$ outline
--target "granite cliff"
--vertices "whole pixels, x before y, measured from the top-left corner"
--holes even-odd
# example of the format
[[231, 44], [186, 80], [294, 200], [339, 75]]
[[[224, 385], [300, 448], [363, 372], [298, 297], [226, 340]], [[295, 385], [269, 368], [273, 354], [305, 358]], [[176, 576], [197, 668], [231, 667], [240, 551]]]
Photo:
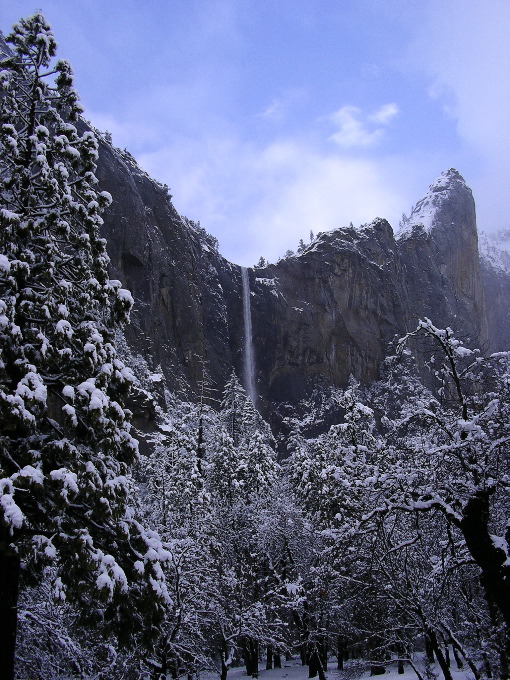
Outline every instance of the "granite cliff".
[[[458, 171], [449, 169], [430, 188], [396, 235], [384, 218], [358, 228], [344, 228], [321, 234], [299, 254], [249, 272], [257, 389], [261, 409], [267, 417], [279, 402], [295, 403], [308, 396], [317, 385], [345, 385], [351, 374], [364, 383], [374, 379], [391, 340], [416, 326], [417, 318], [427, 316], [440, 326], [451, 326], [470, 343], [495, 351], [503, 348], [507, 332], [498, 319], [508, 319], [506, 289], [508, 274], [496, 273], [489, 260], [480, 261], [474, 199]], [[171, 388], [195, 393], [205, 374], [219, 394], [231, 370], [242, 376], [244, 331], [241, 268], [222, 258], [212, 237], [177, 213], [166, 188], [145, 175], [127, 152], [120, 152], [102, 140], [98, 175], [102, 186], [112, 194], [114, 203], [105, 217], [105, 235], [108, 241], [113, 273], [132, 291], [136, 303], [127, 339], [135, 351], [144, 355], [154, 368], [160, 366]], [[487, 294], [491, 296], [490, 312], [484, 300]]]

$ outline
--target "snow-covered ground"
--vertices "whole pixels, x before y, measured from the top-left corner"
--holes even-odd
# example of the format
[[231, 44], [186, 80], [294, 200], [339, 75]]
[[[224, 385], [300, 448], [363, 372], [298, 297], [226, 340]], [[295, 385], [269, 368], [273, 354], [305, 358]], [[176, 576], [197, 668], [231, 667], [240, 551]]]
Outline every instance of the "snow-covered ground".
[[[290, 661], [282, 663], [283, 669], [265, 670], [265, 664], [259, 665], [259, 680], [308, 680], [308, 667], [301, 664], [298, 658]], [[332, 659], [328, 666], [327, 680], [364, 680], [370, 678], [370, 668], [369, 664], [359, 660], [347, 662], [343, 671], [337, 669], [336, 659]], [[375, 680], [379, 678], [386, 680], [418, 680], [416, 673], [407, 663], [405, 667], [405, 671], [403, 675], [398, 674], [397, 663], [386, 666], [386, 673], [382, 676], [374, 676]], [[457, 671], [456, 664], [452, 662], [451, 673], [454, 680], [473, 680], [473, 675], [467, 667]], [[246, 680], [247, 676], [244, 666], [236, 668], [231, 668], [228, 673], [227, 680]], [[423, 677], [427, 678], [424, 661], [416, 658], [414, 662]], [[443, 680], [443, 674], [438, 666], [432, 666], [433, 677]], [[213, 674], [205, 673], [200, 675], [200, 680], [218, 680], [218, 676]]]

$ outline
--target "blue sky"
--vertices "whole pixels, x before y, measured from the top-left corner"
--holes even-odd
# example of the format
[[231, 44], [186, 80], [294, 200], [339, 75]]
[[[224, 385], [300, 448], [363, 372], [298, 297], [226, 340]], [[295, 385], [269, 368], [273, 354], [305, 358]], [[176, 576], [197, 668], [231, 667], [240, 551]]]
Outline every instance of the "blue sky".
[[221, 253], [234, 262], [250, 266], [262, 255], [272, 261], [313, 232], [366, 222], [380, 215], [396, 227], [403, 211], [407, 213], [441, 171], [456, 166], [476, 194], [479, 228], [489, 231], [510, 227], [510, 2], [504, 0], [79, 0], [1, 0], [0, 27], [5, 33], [18, 18], [41, 8], [55, 31], [61, 57], [71, 61], [86, 115], [99, 129], [112, 132], [114, 145], [127, 148], [153, 177], [169, 185], [178, 211], [197, 221], [219, 239]]

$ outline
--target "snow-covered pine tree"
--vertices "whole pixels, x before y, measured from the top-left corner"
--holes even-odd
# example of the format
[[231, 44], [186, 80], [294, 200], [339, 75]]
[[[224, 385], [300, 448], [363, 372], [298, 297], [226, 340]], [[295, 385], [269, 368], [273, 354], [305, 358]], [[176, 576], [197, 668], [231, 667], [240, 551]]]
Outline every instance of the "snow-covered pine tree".
[[266, 496], [272, 491], [281, 477], [281, 469], [276, 460], [276, 455], [274, 451], [266, 442], [263, 435], [260, 431], [255, 431], [248, 444], [246, 454], [246, 464], [243, 476], [244, 486], [246, 497], [253, 496], [255, 499]]
[[243, 412], [246, 406], [247, 396], [245, 391], [235, 373], [233, 371], [225, 386], [221, 406], [221, 420], [228, 434], [236, 447], [243, 437], [244, 431]]
[[44, 565], [50, 563], [56, 576], [55, 597], [75, 600], [89, 619], [107, 624], [117, 622], [117, 634], [127, 636], [137, 629], [149, 631], [167, 591], [159, 561], [169, 558], [156, 534], [146, 531], [135, 521], [127, 503], [130, 492], [129, 468], [138, 453], [121, 399], [130, 386], [131, 374], [117, 358], [113, 342], [114, 330], [126, 322], [132, 302], [130, 294], [108, 278], [106, 244], [99, 234], [102, 210], [112, 198], [96, 188], [97, 141], [78, 119], [80, 109], [68, 61], [50, 65], [56, 51], [55, 39], [43, 16], [38, 13], [16, 24], [7, 39], [13, 52], [0, 62], [0, 592], [0, 664], [5, 678], [13, 677], [17, 595], [21, 567], [22, 585], [29, 577], [36, 581]]

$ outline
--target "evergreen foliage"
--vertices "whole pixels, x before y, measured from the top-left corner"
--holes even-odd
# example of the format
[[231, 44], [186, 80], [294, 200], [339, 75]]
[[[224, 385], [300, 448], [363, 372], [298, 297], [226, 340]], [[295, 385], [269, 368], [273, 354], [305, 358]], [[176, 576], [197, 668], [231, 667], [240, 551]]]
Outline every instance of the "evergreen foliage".
[[[137, 442], [131, 437], [128, 415], [122, 404], [133, 377], [115, 354], [114, 331], [127, 321], [132, 302], [130, 294], [108, 278], [106, 244], [99, 234], [102, 210], [110, 204], [110, 195], [97, 189], [94, 172], [97, 158], [97, 139], [78, 121], [79, 107], [69, 64], [63, 60], [51, 65], [57, 47], [52, 32], [40, 13], [17, 23], [8, 39], [14, 50], [0, 65], [0, 423], [0, 579], [10, 592], [1, 600], [0, 635], [14, 642], [16, 621], [13, 617], [20, 563], [23, 583], [37, 578], [46, 565], [52, 565], [54, 598], [78, 602], [81, 617], [97, 625], [112, 625], [121, 638], [138, 633], [150, 638], [152, 623], [167, 595], [159, 564], [169, 558], [155, 533], [144, 531], [127, 504], [131, 489], [129, 470], [137, 455]], [[2, 646], [5, 657], [0, 662], [10, 678], [12, 650]]]

